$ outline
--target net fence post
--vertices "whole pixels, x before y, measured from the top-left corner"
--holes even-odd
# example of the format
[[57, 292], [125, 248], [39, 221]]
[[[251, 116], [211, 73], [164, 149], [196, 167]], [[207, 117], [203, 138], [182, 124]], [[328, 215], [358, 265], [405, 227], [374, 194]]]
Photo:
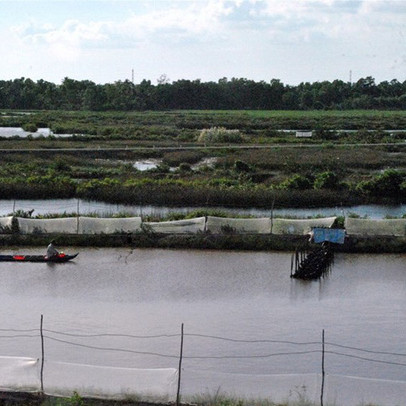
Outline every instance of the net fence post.
[[42, 351], [41, 364], [40, 376], [41, 386], [41, 392], [43, 395], [44, 391], [43, 378], [44, 360], [44, 345], [43, 326], [43, 315], [41, 314], [40, 330], [41, 344], [41, 353]]
[[79, 230], [80, 214], [80, 202], [78, 198], [77, 203], [77, 223], [76, 227], [77, 225], [76, 233], [79, 234]]
[[181, 327], [181, 334], [180, 353], [179, 361], [178, 374], [178, 381], [177, 390], [176, 405], [179, 406], [180, 404], [180, 395], [181, 375], [182, 362], [183, 354], [183, 350], [184, 330], [184, 325], [182, 322]]
[[320, 405], [323, 406], [324, 399], [324, 395], [325, 375], [325, 331], [323, 328], [322, 333], [322, 373], [321, 390], [320, 401]]

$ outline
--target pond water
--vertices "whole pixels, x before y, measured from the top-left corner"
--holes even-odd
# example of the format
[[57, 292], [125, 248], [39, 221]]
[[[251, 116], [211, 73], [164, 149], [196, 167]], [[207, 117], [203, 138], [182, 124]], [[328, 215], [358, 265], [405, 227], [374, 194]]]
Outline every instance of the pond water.
[[148, 170], [157, 168], [160, 163], [163, 162], [160, 160], [150, 159], [148, 160], [137, 161], [132, 165], [136, 168], [141, 171], [146, 171]]
[[[406, 380], [405, 328], [406, 324], [406, 255], [361, 255], [337, 254], [331, 274], [319, 281], [306, 283], [289, 278], [291, 254], [184, 250], [119, 249], [83, 249], [74, 262], [65, 264], [0, 263], [0, 294], [2, 305], [2, 329], [38, 329], [41, 313], [46, 329], [75, 336], [58, 336], [63, 342], [46, 339], [46, 359], [102, 366], [147, 368], [178, 367], [180, 325], [184, 323], [185, 335], [182, 389], [184, 395], [205, 392], [215, 393], [219, 388], [218, 376], [222, 376], [222, 388], [232, 387], [245, 393], [263, 394], [266, 388], [259, 387], [260, 378], [265, 376], [320, 373], [320, 349], [321, 335], [324, 328], [327, 343], [326, 370], [328, 374], [382, 380], [379, 391], [390, 398], [390, 387], [384, 382]], [[0, 355], [40, 357], [39, 336], [0, 340]], [[114, 335], [161, 336], [145, 340], [132, 340]], [[41, 253], [38, 249], [20, 247], [6, 252]], [[136, 353], [115, 351], [115, 349], [132, 348]], [[108, 337], [84, 337], [82, 336], [109, 333]], [[102, 351], [85, 347], [89, 345], [106, 349]], [[244, 382], [235, 388], [240, 376]], [[62, 247], [68, 252], [74, 248]]]
[[25, 138], [29, 135], [35, 138], [41, 136], [46, 137], [50, 136], [61, 137], [72, 137], [72, 134], [54, 134], [50, 128], [38, 128], [36, 132], [31, 132], [23, 130], [21, 127], [0, 127], [0, 137], [10, 138], [15, 137]]
[[[0, 216], [8, 215], [17, 210], [21, 210], [25, 211], [34, 210], [33, 216], [40, 214], [53, 213], [80, 213], [82, 216], [90, 213], [95, 213], [101, 216], [109, 216], [119, 213], [125, 213], [137, 216], [141, 215], [151, 215], [159, 217], [164, 217], [173, 212], [180, 213], [189, 213], [199, 209], [207, 209], [207, 207], [171, 207], [147, 205], [133, 205], [115, 204], [77, 199], [30, 200], [22, 200], [0, 199]], [[381, 219], [388, 216], [399, 218], [406, 214], [406, 204], [400, 204], [398, 205], [362, 205], [347, 207], [336, 207], [326, 208], [320, 207], [304, 209], [291, 208], [283, 209], [276, 209], [272, 212], [274, 216], [283, 216], [303, 218], [319, 215], [324, 216], [347, 216], [351, 214], [356, 214], [362, 217], [365, 216], [372, 219]], [[260, 217], [271, 217], [272, 213], [271, 209], [212, 207], [208, 207], [211, 209], [216, 209], [230, 213], [230, 216], [235, 215], [246, 215]]]
[[[162, 160], [158, 159], [149, 159], [145, 160], [137, 161], [133, 164], [135, 166], [134, 167], [141, 171], [145, 171], [157, 168], [161, 163], [162, 165]], [[191, 168], [195, 170], [206, 166], [209, 167], [213, 167], [215, 163], [218, 159], [213, 157], [211, 158], [205, 158], [195, 164], [191, 165]], [[175, 171], [178, 168], [174, 167], [169, 168], [171, 171]]]
[[51, 130], [48, 128], [40, 128], [35, 132], [31, 132], [25, 131], [21, 128], [17, 127], [0, 127], [0, 137], [5, 137], [7, 138], [16, 136], [21, 137], [26, 137], [30, 134], [35, 137], [41, 136], [41, 135], [45, 137], [53, 134]]

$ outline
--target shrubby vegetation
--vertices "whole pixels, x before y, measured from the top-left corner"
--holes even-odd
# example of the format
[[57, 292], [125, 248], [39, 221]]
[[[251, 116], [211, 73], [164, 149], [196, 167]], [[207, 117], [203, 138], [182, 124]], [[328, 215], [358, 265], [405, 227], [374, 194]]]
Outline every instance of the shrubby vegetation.
[[[379, 202], [406, 202], [406, 145], [403, 140], [404, 134], [382, 131], [393, 127], [406, 128], [406, 112], [346, 111], [284, 111], [169, 111], [88, 113], [67, 111], [46, 111], [20, 115], [15, 111], [0, 115], [0, 125], [20, 125], [32, 123], [37, 127], [83, 130], [87, 135], [83, 137], [61, 138], [0, 139], [3, 149], [0, 162], [0, 197], [5, 198], [62, 198], [79, 197], [118, 203], [198, 206], [271, 207], [302, 207]], [[315, 129], [313, 139], [297, 140], [294, 135], [276, 130], [281, 128], [294, 129], [298, 127]], [[146, 158], [155, 158], [158, 167], [145, 171], [138, 170], [133, 163]], [[373, 143], [356, 145], [353, 140]], [[338, 132], [343, 127], [356, 129]], [[206, 140], [197, 141], [202, 133]]]
[[[15, 154], [0, 162], [0, 195], [4, 198], [68, 198], [75, 197], [117, 203], [144, 204], [252, 207], [289, 207], [303, 207], [376, 202], [406, 202], [406, 169], [382, 169], [388, 166], [396, 166], [399, 155], [392, 155], [384, 149], [369, 155], [367, 150], [363, 150], [364, 160], [361, 164], [358, 160], [358, 151], [336, 151], [333, 161], [329, 159], [330, 149], [325, 152], [322, 148], [309, 153], [308, 160], [303, 160], [304, 154], [296, 155], [291, 151], [237, 151], [231, 156], [220, 151], [214, 167], [193, 168], [192, 163], [207, 156], [207, 151], [188, 151], [162, 152], [161, 158], [172, 165], [162, 164], [154, 169], [143, 172], [136, 169], [129, 163], [137, 158], [129, 151], [122, 161], [98, 159], [95, 152], [67, 155], [63, 161], [41, 152], [32, 155], [29, 163], [24, 155]], [[345, 163], [345, 167], [337, 163], [337, 155]]]
[[[401, 131], [392, 130], [406, 130], [406, 111], [323, 111], [230, 111], [209, 111], [205, 110], [193, 111], [103, 112], [61, 111], [53, 111], [32, 111], [25, 115], [10, 110], [0, 115], [0, 126], [31, 128], [49, 127], [55, 135], [70, 134], [69, 138], [42, 137], [42, 140], [53, 146], [52, 141], [73, 146], [90, 146], [95, 144], [124, 145], [139, 145], [147, 142], [151, 144], [195, 143], [202, 144], [205, 137], [211, 142], [230, 144], [244, 142], [244, 144], [307, 143], [325, 142], [326, 146], [337, 143], [359, 142], [363, 143], [402, 142], [405, 134]], [[313, 130], [313, 137], [309, 139], [295, 138], [295, 129]], [[41, 140], [29, 137], [33, 143]]]
[[199, 142], [211, 144], [212, 143], [239, 143], [243, 142], [243, 138], [239, 130], [235, 129], [227, 129], [223, 127], [211, 127], [213, 128], [201, 130], [198, 140]]

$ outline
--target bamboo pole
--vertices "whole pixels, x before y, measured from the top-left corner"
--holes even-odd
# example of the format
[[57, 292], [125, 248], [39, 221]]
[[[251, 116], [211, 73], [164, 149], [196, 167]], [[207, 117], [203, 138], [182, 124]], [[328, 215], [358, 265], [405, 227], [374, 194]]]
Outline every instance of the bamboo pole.
[[41, 342], [42, 357], [41, 358], [41, 369], [40, 373], [41, 385], [41, 391], [43, 394], [44, 390], [43, 379], [44, 359], [44, 345], [43, 326], [43, 315], [41, 314], [40, 330]]
[[324, 397], [324, 393], [325, 375], [325, 332], [323, 328], [322, 333], [322, 375], [321, 390], [320, 405], [323, 406]]
[[80, 219], [79, 221], [80, 213], [80, 202], [78, 198], [77, 201], [77, 234], [79, 234], [79, 223]]
[[294, 253], [292, 253], [291, 257], [291, 261], [290, 276], [294, 275], [293, 274], [293, 269], [294, 257]]
[[181, 371], [182, 365], [183, 351], [184, 331], [184, 325], [182, 322], [181, 327], [181, 334], [180, 353], [179, 361], [178, 374], [178, 385], [177, 390], [176, 405], [179, 406], [180, 404], [180, 396], [181, 376]]

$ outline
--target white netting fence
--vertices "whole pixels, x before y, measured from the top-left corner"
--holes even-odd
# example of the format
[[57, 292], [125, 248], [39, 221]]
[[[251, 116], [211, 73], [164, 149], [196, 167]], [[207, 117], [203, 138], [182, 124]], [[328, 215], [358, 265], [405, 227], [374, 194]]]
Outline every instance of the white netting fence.
[[50, 361], [46, 361], [44, 367], [44, 389], [45, 393], [56, 396], [63, 396], [68, 397], [72, 395], [72, 387], [81, 396], [97, 398], [112, 399], [128, 399], [135, 396], [139, 401], [159, 402], [172, 402], [176, 400], [178, 374], [176, 368], [165, 368], [149, 369], [127, 368], [108, 367]]
[[42, 233], [47, 234], [49, 233], [76, 234], [78, 230], [78, 218], [74, 217], [65, 218], [45, 219], [39, 219], [21, 218], [17, 218], [20, 234], [40, 234]]
[[[115, 399], [135, 399], [148, 402], [176, 402], [180, 393], [183, 401], [196, 402], [200, 398], [206, 401], [211, 397], [236, 398], [248, 400], [267, 399], [277, 403], [295, 404], [299, 400], [304, 404], [317, 405], [322, 397], [326, 405], [357, 406], [361, 404], [378, 404], [382, 406], [393, 406], [403, 404], [406, 387], [406, 380], [389, 380], [331, 373], [323, 365], [329, 365], [328, 369], [347, 364], [354, 367], [354, 361], [387, 368], [394, 368], [400, 376], [405, 376], [406, 364], [406, 353], [353, 347], [325, 341], [323, 332], [321, 341], [297, 342], [234, 337], [222, 337], [192, 333], [184, 334], [182, 325], [181, 334], [164, 334], [153, 336], [134, 336], [126, 334], [81, 334], [51, 330], [35, 330], [1, 329], [0, 337], [14, 339], [21, 337], [45, 341], [45, 349], [52, 347], [52, 353], [66, 357], [70, 353], [86, 348], [86, 352], [100, 353], [99, 359], [103, 360], [123, 351], [137, 360], [135, 364], [149, 363], [146, 357], [161, 358], [168, 367], [146, 368], [118, 367], [56, 361], [49, 358], [46, 353], [37, 358], [19, 357], [0, 357], [0, 391], [38, 392], [42, 390], [49, 395], [70, 397], [75, 393], [84, 397]], [[268, 364], [271, 369], [273, 357], [286, 359], [285, 366], [294, 369], [304, 356], [309, 363], [308, 373], [255, 373], [256, 362]], [[251, 360], [251, 373], [237, 373], [232, 371], [240, 360]], [[141, 339], [147, 346], [157, 339], [157, 351], [142, 351]], [[168, 340], [178, 340], [180, 351], [176, 351], [176, 346], [168, 345]], [[233, 361], [225, 371], [224, 362], [230, 362], [230, 350]], [[124, 341], [134, 349], [118, 347]], [[187, 354], [181, 355], [184, 341], [187, 347]], [[105, 346], [96, 345], [100, 340], [107, 340]], [[206, 352], [201, 352], [207, 342], [211, 343]], [[196, 366], [201, 362], [206, 365], [200, 369]], [[27, 331], [39, 333], [27, 336]], [[181, 366], [181, 377], [177, 372]]]
[[[213, 234], [264, 234], [287, 235], [304, 235], [310, 233], [313, 228], [332, 228], [338, 217], [330, 217], [307, 219], [265, 218], [227, 218], [211, 216], [172, 221], [152, 222], [143, 222], [141, 217], [105, 218], [80, 216], [74, 217], [47, 219], [37, 219], [16, 217], [19, 233], [24, 234], [112, 234], [151, 232], [166, 234], [194, 234], [207, 232]], [[406, 219], [385, 219], [379, 220], [352, 218], [346, 217], [345, 222], [345, 230], [347, 235], [371, 236], [395, 236], [402, 237], [406, 236]], [[0, 232], [11, 232], [13, 217], [0, 217]]]
[[206, 231], [215, 234], [222, 234], [236, 232], [234, 233], [242, 234], [246, 233], [253, 234], [269, 234], [271, 231], [271, 222], [270, 218], [224, 218], [220, 217], [208, 216], [206, 223]]
[[[212, 395], [219, 389], [219, 396], [248, 400], [269, 399], [273, 402], [280, 404], [295, 405], [299, 404], [308, 405], [320, 405], [322, 375], [317, 373], [299, 374], [237, 374], [213, 372], [208, 373], [204, 371], [184, 369], [185, 380], [194, 381], [195, 393], [207, 393], [209, 387]], [[324, 385], [325, 390], [323, 397], [325, 405], [344, 406], [376, 405], [383, 406], [397, 406], [403, 404], [406, 387], [406, 381], [395, 381], [331, 374], [326, 374]], [[191, 401], [195, 399], [192, 394], [184, 394], [182, 398]]]
[[4, 357], [0, 357], [0, 390], [11, 391], [32, 392], [36, 392], [41, 389], [40, 370], [41, 363], [39, 359], [30, 358], [28, 357]]
[[135, 233], [141, 231], [141, 217], [121, 218], [102, 218], [82, 217], [74, 217], [47, 219], [33, 219], [17, 217], [20, 233], [25, 234], [51, 234], [55, 233], [70, 234], [103, 234], [126, 233]]
[[224, 373], [213, 371], [208, 372], [185, 368], [184, 373], [184, 392], [182, 399], [194, 402], [196, 394], [214, 394], [218, 390], [218, 396], [221, 397], [251, 400], [269, 399], [273, 402], [280, 403], [285, 403], [297, 401], [299, 396], [305, 396], [308, 401], [315, 405], [320, 397], [320, 386], [321, 380], [319, 375], [315, 373], [303, 374], [264, 374]]
[[325, 399], [327, 404], [336, 405], [343, 405], [354, 406], [362, 404], [367, 405], [374, 405], [389, 406], [400, 405], [404, 402], [404, 398], [406, 391], [406, 381], [395, 381], [379, 379], [372, 379], [352, 376], [334, 375], [326, 375], [325, 387], [326, 387]]
[[206, 221], [205, 217], [201, 217], [197, 218], [189, 219], [173, 221], [151, 222], [144, 222], [143, 224], [146, 228], [152, 231], [157, 233], [172, 234], [176, 234], [203, 233], [205, 230], [205, 225]]
[[[72, 396], [73, 392], [77, 392], [80, 396], [109, 399], [127, 399], [136, 396], [138, 400], [160, 402], [173, 402], [176, 398], [178, 374], [175, 368], [140, 369], [134, 368], [118, 368], [50, 361], [44, 361], [43, 386], [44, 393], [55, 396], [63, 396], [68, 397]], [[28, 392], [41, 392], [41, 360], [27, 357], [0, 357], [0, 390], [5, 391]]]
[[141, 231], [141, 223], [142, 225], [141, 217], [119, 218], [105, 218], [83, 217], [82, 216], [78, 218], [78, 234], [104, 234], [127, 233], [135, 233]]
[[324, 227], [328, 228], [332, 227], [337, 217], [329, 217], [325, 218], [305, 219], [283, 219], [279, 218], [273, 219], [272, 228], [272, 234], [286, 234], [301, 235], [309, 233], [313, 228], [318, 227]]
[[0, 232], [3, 232], [7, 230], [11, 230], [12, 225], [12, 221], [13, 217], [12, 216], [9, 216], [5, 217], [0, 217]]
[[406, 219], [389, 219], [375, 220], [369, 219], [349, 218], [345, 218], [345, 228], [348, 235], [375, 236], [406, 236]]

